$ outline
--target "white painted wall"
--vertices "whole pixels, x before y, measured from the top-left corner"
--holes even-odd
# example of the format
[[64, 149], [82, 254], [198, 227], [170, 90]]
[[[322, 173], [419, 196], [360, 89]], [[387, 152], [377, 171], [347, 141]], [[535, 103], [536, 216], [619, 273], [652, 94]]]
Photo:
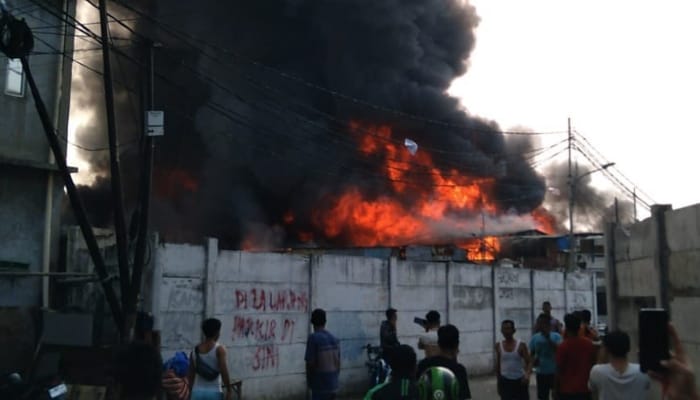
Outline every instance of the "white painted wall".
[[213, 316], [223, 321], [221, 341], [229, 350], [229, 365], [233, 377], [243, 380], [243, 390], [245, 398], [266, 399], [289, 399], [305, 397], [304, 353], [307, 336], [310, 332], [309, 314], [316, 307], [325, 308], [328, 316], [328, 328], [341, 342], [341, 386], [344, 392], [358, 393], [368, 389], [364, 347], [367, 343], [378, 344], [379, 328], [387, 306], [397, 308], [399, 317], [398, 328], [400, 341], [416, 347], [421, 328], [412, 321], [415, 316], [422, 317], [431, 309], [440, 311], [443, 323], [455, 324], [461, 332], [460, 359], [472, 376], [493, 370], [493, 343], [500, 335], [500, 320], [515, 319], [520, 339], [529, 340], [534, 318], [543, 300], [551, 301], [558, 317], [562, 317], [568, 300], [569, 309], [584, 307], [593, 309], [591, 276], [571, 274], [565, 278], [561, 273], [487, 267], [449, 262], [419, 262], [335, 255], [308, 256], [293, 254], [257, 253], [219, 250], [215, 239], [204, 246], [160, 244], [156, 250], [153, 282], [161, 283], [143, 291], [150, 294], [157, 328], [161, 329], [163, 357], [168, 358], [176, 351], [189, 351], [200, 340], [199, 325], [204, 318]]

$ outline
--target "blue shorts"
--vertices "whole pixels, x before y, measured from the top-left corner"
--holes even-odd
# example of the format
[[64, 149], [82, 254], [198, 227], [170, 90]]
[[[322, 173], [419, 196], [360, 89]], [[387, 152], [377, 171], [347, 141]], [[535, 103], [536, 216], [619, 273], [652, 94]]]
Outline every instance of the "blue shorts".
[[193, 388], [190, 400], [223, 400], [223, 393], [219, 391]]

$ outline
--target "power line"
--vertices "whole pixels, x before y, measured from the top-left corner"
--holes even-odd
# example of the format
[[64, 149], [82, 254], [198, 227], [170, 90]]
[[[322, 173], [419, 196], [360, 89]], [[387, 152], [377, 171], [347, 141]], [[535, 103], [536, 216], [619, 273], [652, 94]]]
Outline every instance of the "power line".
[[[228, 94], [234, 96], [246, 104], [259, 109], [259, 104], [247, 101], [237, 94], [233, 92], [227, 87], [223, 85], [213, 78], [182, 62], [180, 64], [206, 81], [216, 87], [222, 90]], [[334, 141], [352, 149], [356, 149], [356, 144], [353, 142], [343, 133], [330, 129], [324, 125], [320, 125], [314, 121], [307, 118], [295, 112], [295, 118], [300, 119], [304, 122], [314, 125], [321, 129], [326, 131], [338, 137]], [[366, 132], [382, 140], [389, 141], [401, 146], [400, 141], [395, 140], [382, 137], [370, 131], [365, 129]], [[144, 37], [127, 26], [122, 24], [123, 27], [137, 36]], [[280, 109], [267, 107], [267, 110], [280, 114]], [[403, 164], [409, 164], [404, 160], [393, 160], [389, 159], [389, 161], [395, 162]], [[390, 166], [391, 169], [410, 172], [416, 174], [415, 172]], [[426, 168], [433, 168], [433, 165], [428, 165], [418, 164]], [[228, 110], [224, 108], [226, 111], [236, 113], [239, 117], [241, 115], [232, 110]], [[458, 165], [451, 166], [457, 169], [462, 167]], [[437, 174], [431, 173], [431, 175], [438, 176]], [[288, 116], [283, 113], [282, 117]], [[95, 40], [99, 40], [96, 36]], [[113, 19], [115, 18], [110, 14]]]
[[[304, 102], [296, 100], [290, 98], [287, 93], [260, 82], [256, 81], [253, 77], [248, 74], [242, 74], [247, 82], [252, 86], [259, 90], [271, 92], [275, 94], [272, 98], [274, 102], [280, 95], [286, 97], [288, 101], [293, 103], [315, 114], [321, 115], [335, 122], [346, 126], [349, 122], [339, 119], [333, 115], [315, 108]], [[195, 68], [188, 65], [181, 60], [179, 64], [186, 68], [213, 86], [233, 96], [247, 104], [257, 108], [259, 105], [247, 101], [214, 78]], [[433, 147], [421, 146], [421, 147], [434, 153], [461, 155], [482, 154], [481, 152], [471, 151], [462, 151], [446, 150]], [[393, 143], [398, 146], [404, 146], [400, 140], [381, 136], [369, 129], [360, 126], [359, 130], [382, 141]], [[187, 43], [192, 47], [199, 51], [203, 55], [220, 65], [226, 67], [236, 67], [235, 65], [229, 64], [225, 64], [216, 57], [204, 51], [200, 47]], [[107, 14], [123, 27], [134, 35], [145, 40], [149, 40], [132, 28], [116, 19], [113, 15]], [[319, 128], [337, 136], [342, 140], [347, 141], [345, 134], [328, 128], [324, 126], [319, 126]], [[316, 123], [308, 119], [297, 112], [286, 107], [285, 111], [295, 113], [298, 117], [304, 121], [318, 126]], [[455, 168], [460, 168], [461, 166], [454, 165]], [[91, 4], [95, 7], [95, 4], [87, 0]], [[274, 111], [279, 113], [279, 109]], [[354, 143], [350, 144], [355, 147]]]
[[535, 162], [530, 164], [531, 167], [534, 168], [540, 167], [549, 161], [557, 157], [568, 150], [568, 146], [564, 146], [564, 147], [555, 153], [544, 159], [536, 161]]
[[[619, 180], [619, 178], [606, 168], [602, 171], [608, 178], [610, 180], [617, 184], [624, 192], [630, 193], [633, 197], [633, 199], [637, 199], [648, 207], [649, 205], [654, 203], [653, 199], [646, 200], [640, 197], [636, 194], [635, 190], [629, 188], [629, 187]], [[577, 146], [578, 151], [580, 152], [589, 159], [589, 162], [592, 157], [596, 162], [592, 165], [596, 165], [601, 169], [603, 165], [608, 164], [604, 157], [598, 158], [595, 153], [590, 152], [590, 150], [587, 151], [585, 144], [581, 142], [576, 143], [581, 143], [584, 147]]]
[[[186, 65], [185, 66], [190, 68], [192, 71], [205, 79], [214, 85], [225, 91], [229, 94], [233, 95], [245, 102], [245, 100], [233, 93], [227, 88], [217, 82], [208, 76]], [[306, 122], [318, 126], [318, 124], [302, 116], [297, 113], [297, 118], [301, 118]], [[122, 23], [121, 24], [124, 28], [138, 36], [143, 37], [128, 26]], [[336, 131], [333, 131], [324, 126], [319, 127], [331, 133], [340, 134]], [[350, 146], [354, 149], [356, 147], [355, 143], [345, 143]], [[340, 133], [342, 139], [347, 141], [346, 135]], [[407, 163], [403, 160], [393, 160], [396, 162], [403, 163]], [[426, 165], [425, 168], [432, 168], [434, 165]], [[460, 166], [454, 165], [453, 167], [458, 169], [462, 167]], [[100, 40], [96, 37], [93, 38], [97, 41]], [[246, 104], [252, 105], [249, 101]], [[407, 171], [414, 174], [414, 171]], [[113, 19], [117, 19], [110, 15]], [[84, 31], [88, 29], [83, 28]], [[279, 110], [274, 110], [277, 111], [279, 114]], [[93, 34], [92, 36], [97, 36]], [[431, 150], [436, 150], [435, 148]], [[383, 139], [387, 140], [384, 137]], [[76, 22], [80, 22], [76, 20]], [[479, 171], [472, 171], [475, 172]], [[395, 167], [390, 167], [393, 168]], [[403, 169], [398, 169], [401, 170]]]
[[[628, 194], [630, 198], [634, 198], [634, 191], [626, 186], [616, 177], [612, 174], [608, 172], [603, 167], [602, 171], [608, 178], [612, 182], [617, 185], [619, 189]], [[601, 163], [588, 153], [584, 151], [581, 147], [575, 146], [576, 150], [584, 156], [594, 167], [601, 168], [606, 164], [601, 164]], [[637, 198], [642, 205], [647, 209], [650, 210], [651, 206], [645, 201], [643, 199]]]
[[[246, 127], [255, 132], [262, 132], [258, 127], [251, 125], [250, 122], [243, 118], [238, 118], [242, 115], [232, 115], [231, 111], [222, 106], [212, 102], [208, 103], [208, 104], [211, 109], [241, 126]], [[384, 175], [374, 174], [384, 181], [391, 181], [415, 185], [419, 187], [450, 187], [454, 188], [463, 187], [468, 187], [471, 185], [442, 185], [434, 184], [430, 185], [420, 184], [418, 182], [412, 181], [392, 179]], [[141, 63], [122, 53], [120, 54], [138, 65], [141, 65]], [[179, 85], [175, 84], [164, 77], [159, 76], [160, 79], [164, 79], [169, 84], [179, 87]], [[366, 170], [359, 170], [366, 174], [370, 172]], [[265, 148], [264, 150], [269, 152], [271, 149]], [[274, 135], [279, 135], [279, 133], [275, 131]], [[332, 174], [335, 176], [342, 176], [339, 174]], [[77, 29], [81, 29], [76, 26], [73, 26]], [[93, 70], [93, 72], [100, 73], [94, 70]], [[314, 154], [314, 156], [318, 156], [318, 154]], [[68, 21], [65, 22], [70, 24]], [[228, 135], [230, 137], [234, 136]]]
[[[138, 15], [157, 26], [182, 39], [183, 37], [220, 52], [234, 56], [260, 68], [274, 73], [288, 80], [296, 82], [310, 88], [323, 92], [352, 103], [357, 104], [380, 111], [411, 119], [443, 126], [455, 128], [466, 129], [474, 131], [495, 134], [499, 133], [504, 134], [533, 136], [535, 135], [558, 134], [565, 133], [560, 131], [552, 132], [501, 131], [497, 130], [480, 129], [472, 126], [457, 124], [416, 115], [374, 104], [365, 100], [356, 98], [334, 90], [315, 84], [297, 76], [256, 61], [240, 54], [230, 49], [220, 47], [200, 39], [180, 30], [175, 29], [153, 17], [148, 15], [143, 12], [120, 0], [115, 0], [115, 2], [130, 11]], [[204, 49], [191, 45], [199, 50], [205, 55]]]
[[[622, 178], [626, 180], [628, 184], [639, 190], [639, 194], [640, 193], [648, 198], [647, 199], [651, 201], [651, 203], [656, 203], [651, 196], [642, 189], [637, 185], [630, 179], [622, 173], [622, 172], [617, 166], [613, 166], [614, 170], [618, 172]], [[576, 135], [582, 138], [587, 146], [594, 152], [598, 154], [601, 158], [606, 159], [602, 154], [584, 135], [577, 131], [575, 131]]]

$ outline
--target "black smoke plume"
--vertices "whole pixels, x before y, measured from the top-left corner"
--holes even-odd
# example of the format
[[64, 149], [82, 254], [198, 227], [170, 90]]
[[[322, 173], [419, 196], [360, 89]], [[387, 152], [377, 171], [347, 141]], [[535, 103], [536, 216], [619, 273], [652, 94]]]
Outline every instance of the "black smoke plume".
[[[136, 30], [164, 44], [157, 52], [156, 105], [166, 111], [166, 136], [158, 139], [152, 210], [154, 227], [169, 241], [193, 241], [211, 235], [234, 247], [251, 234], [275, 245], [294, 243], [297, 232], [312, 232], [319, 243], [325, 240], [312, 222], [311, 211], [327, 205], [328, 196], [356, 186], [368, 197], [395, 194], [389, 182], [382, 177], [381, 160], [364, 158], [348, 128], [349, 121], [391, 125], [396, 139], [411, 138], [425, 151], [430, 151], [437, 166], [446, 171], [456, 168], [471, 176], [496, 178], [492, 196], [504, 212], [526, 214], [541, 205], [545, 192], [544, 181], [517, 151], [519, 146], [508, 146], [496, 123], [469, 116], [446, 91], [455, 78], [467, 72], [469, 55], [475, 44], [474, 30], [479, 21], [476, 10], [466, 2], [455, 0], [316, 1], [306, 0], [232, 1], [205, 0], [198, 2], [127, 2], [151, 17], [139, 17]], [[138, 171], [138, 152], [123, 155], [123, 168]], [[133, 209], [137, 172], [130, 172], [127, 199]], [[417, 184], [431, 185], [426, 173], [410, 177]], [[96, 159], [95, 167], [106, 171], [105, 159]], [[92, 204], [95, 215], [111, 212]], [[114, 4], [116, 10], [133, 17], [134, 13]], [[410, 203], [413, 197], [396, 195], [397, 200]], [[85, 82], [82, 89], [101, 93]], [[123, 115], [129, 114], [127, 104], [121, 104]], [[294, 222], [283, 223], [290, 211]], [[328, 244], [352, 245], [336, 241]]]
[[[574, 176], [582, 176], [582, 178], [577, 180], [574, 191], [574, 232], [604, 232], [605, 224], [609, 222], [618, 222], [624, 225], [634, 222], [634, 204], [626, 199], [619, 200], [616, 207], [614, 193], [594, 185], [592, 174], [584, 176], [587, 172], [595, 169], [595, 167], [583, 166], [579, 168], [574, 167]], [[558, 162], [548, 167], [545, 173], [549, 187], [546, 203], [547, 208], [556, 218], [560, 223], [561, 233], [569, 230], [569, 199], [570, 189], [568, 177], [568, 162]]]

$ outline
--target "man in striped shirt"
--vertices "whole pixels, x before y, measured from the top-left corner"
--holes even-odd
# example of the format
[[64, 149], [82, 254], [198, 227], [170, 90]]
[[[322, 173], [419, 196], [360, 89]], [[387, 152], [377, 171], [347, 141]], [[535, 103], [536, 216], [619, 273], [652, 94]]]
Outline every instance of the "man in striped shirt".
[[400, 345], [392, 350], [392, 356], [390, 360], [390, 364], [392, 368], [391, 378], [390, 382], [382, 383], [369, 390], [363, 400], [418, 400], [418, 391], [415, 380], [417, 356], [412, 347], [407, 345]]
[[308, 338], [305, 355], [306, 367], [307, 384], [312, 393], [312, 400], [334, 400], [339, 386], [338, 381], [340, 366], [340, 352], [339, 341], [329, 332], [325, 329], [326, 321], [326, 314], [324, 310], [320, 309], [316, 309], [312, 312], [311, 321], [314, 331]]

